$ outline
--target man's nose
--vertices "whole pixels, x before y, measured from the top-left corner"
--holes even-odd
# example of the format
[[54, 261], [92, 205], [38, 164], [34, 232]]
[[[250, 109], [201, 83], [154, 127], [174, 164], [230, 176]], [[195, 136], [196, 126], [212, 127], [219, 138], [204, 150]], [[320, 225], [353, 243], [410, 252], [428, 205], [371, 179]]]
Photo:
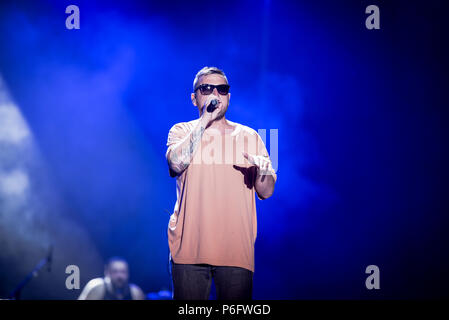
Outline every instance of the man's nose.
[[215, 87], [213, 91], [213, 94], [217, 96], [218, 98], [219, 94], [217, 88]]

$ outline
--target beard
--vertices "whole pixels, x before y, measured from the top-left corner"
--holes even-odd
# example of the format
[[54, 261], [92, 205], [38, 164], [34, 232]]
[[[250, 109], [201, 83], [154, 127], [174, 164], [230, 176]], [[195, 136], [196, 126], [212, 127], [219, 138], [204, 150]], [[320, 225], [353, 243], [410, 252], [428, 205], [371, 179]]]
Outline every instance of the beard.
[[111, 280], [112, 286], [113, 284], [114, 289], [122, 289], [126, 287], [127, 281], [125, 280], [118, 280], [120, 281], [116, 281], [112, 282]]

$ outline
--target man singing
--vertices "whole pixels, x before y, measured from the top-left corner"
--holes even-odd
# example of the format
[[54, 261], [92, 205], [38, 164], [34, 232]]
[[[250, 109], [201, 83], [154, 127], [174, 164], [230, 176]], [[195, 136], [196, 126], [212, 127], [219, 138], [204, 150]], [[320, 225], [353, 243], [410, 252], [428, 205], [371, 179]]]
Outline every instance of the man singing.
[[209, 299], [212, 278], [215, 284], [217, 299], [224, 300], [251, 299], [254, 267], [254, 245], [257, 231], [255, 191], [259, 199], [268, 199], [273, 193], [277, 177], [265, 146], [262, 140], [256, 131], [248, 127], [226, 119], [225, 114], [229, 105], [230, 96], [228, 80], [223, 71], [214, 67], [205, 67], [198, 72], [193, 83], [192, 103], [199, 109], [199, 118], [191, 121], [178, 123], [171, 128], [168, 135], [166, 158], [168, 162], [170, 175], [176, 178], [177, 201], [168, 226], [168, 238], [172, 264], [174, 299], [180, 300], [201, 299]]

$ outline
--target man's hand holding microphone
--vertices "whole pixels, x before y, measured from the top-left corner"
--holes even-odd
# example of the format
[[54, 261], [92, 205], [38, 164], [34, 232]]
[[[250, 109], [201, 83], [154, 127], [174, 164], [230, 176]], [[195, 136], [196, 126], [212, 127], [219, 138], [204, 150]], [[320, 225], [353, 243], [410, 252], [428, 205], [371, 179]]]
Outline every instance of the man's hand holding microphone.
[[205, 127], [209, 126], [212, 122], [218, 118], [221, 108], [220, 109], [221, 102], [218, 97], [214, 95], [210, 95], [206, 100], [202, 108], [201, 117], [200, 115], [200, 120]]

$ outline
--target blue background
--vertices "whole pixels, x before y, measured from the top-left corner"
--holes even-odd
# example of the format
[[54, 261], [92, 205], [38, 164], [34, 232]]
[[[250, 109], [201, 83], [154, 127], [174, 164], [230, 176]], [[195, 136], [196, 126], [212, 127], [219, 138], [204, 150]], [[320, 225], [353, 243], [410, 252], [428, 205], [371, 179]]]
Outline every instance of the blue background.
[[[130, 263], [132, 280], [148, 293], [170, 288], [166, 227], [176, 199], [175, 180], [169, 177], [165, 156], [167, 132], [174, 123], [196, 119], [199, 113], [189, 100], [194, 74], [205, 65], [222, 68], [230, 80], [232, 97], [226, 118], [257, 129], [279, 129], [278, 180], [273, 197], [258, 203], [258, 228], [255, 258], [254, 299], [374, 298], [424, 298], [447, 297], [449, 183], [448, 168], [448, 50], [444, 2], [376, 1], [189, 1], [139, 2], [130, 0], [116, 3], [109, 1], [16, 1], [0, 5], [0, 73], [33, 136], [41, 167], [29, 167], [31, 188], [41, 204], [28, 225], [20, 217], [9, 219], [5, 206], [0, 214], [0, 297], [5, 297], [47, 251], [49, 244], [54, 245], [54, 262], [51, 273], [44, 271], [23, 290], [24, 299], [75, 299], [81, 291], [65, 289], [65, 266], [73, 264], [80, 266], [82, 287], [90, 279], [102, 275], [104, 260], [113, 255], [124, 256]], [[381, 30], [367, 30], [365, 8], [372, 3], [380, 6]], [[80, 6], [81, 30], [65, 29], [66, 7], [71, 4]], [[379, 266], [381, 290], [367, 290], [365, 268], [372, 264]], [[17, 233], [20, 227], [27, 236]]]

